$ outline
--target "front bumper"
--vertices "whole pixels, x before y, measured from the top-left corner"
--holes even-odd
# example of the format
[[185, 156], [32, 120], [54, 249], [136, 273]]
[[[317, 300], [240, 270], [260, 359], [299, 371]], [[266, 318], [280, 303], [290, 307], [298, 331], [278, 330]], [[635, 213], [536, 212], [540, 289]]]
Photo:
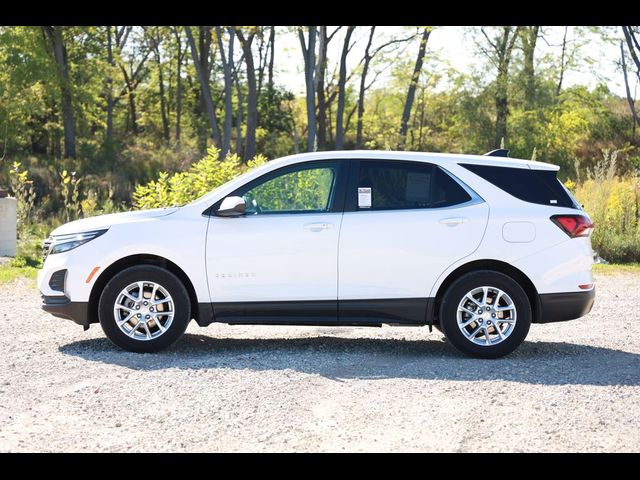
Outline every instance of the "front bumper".
[[546, 323], [570, 320], [579, 318], [587, 314], [591, 311], [595, 298], [595, 288], [590, 289], [592, 290], [581, 292], [556, 293], [548, 294], [539, 294], [541, 309], [541, 313], [538, 323]]
[[68, 297], [54, 296], [44, 296], [43, 294], [41, 307], [45, 311], [57, 317], [71, 320], [87, 329], [89, 327], [88, 302], [72, 302]]

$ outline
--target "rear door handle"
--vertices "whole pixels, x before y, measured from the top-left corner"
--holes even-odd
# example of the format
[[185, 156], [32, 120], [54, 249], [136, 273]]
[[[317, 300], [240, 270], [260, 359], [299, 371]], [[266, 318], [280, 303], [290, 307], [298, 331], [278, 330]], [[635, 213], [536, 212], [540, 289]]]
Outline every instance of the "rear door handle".
[[317, 232], [328, 229], [333, 228], [333, 224], [321, 222], [316, 222], [318, 223], [309, 223], [304, 225], [303, 228], [310, 231], [315, 232]]
[[462, 217], [448, 217], [450, 218], [446, 218], [439, 220], [439, 223], [442, 224], [449, 226], [456, 226], [467, 222], [467, 219]]

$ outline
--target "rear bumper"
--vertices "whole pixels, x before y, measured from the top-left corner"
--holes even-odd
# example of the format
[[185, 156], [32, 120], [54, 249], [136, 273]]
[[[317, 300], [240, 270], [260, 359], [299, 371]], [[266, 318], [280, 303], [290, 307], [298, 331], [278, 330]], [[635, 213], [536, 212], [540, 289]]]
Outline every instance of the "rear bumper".
[[578, 292], [543, 294], [539, 294], [541, 309], [541, 313], [538, 323], [548, 323], [576, 319], [585, 315], [591, 311], [595, 298], [595, 288], [588, 291]]
[[65, 296], [44, 296], [43, 294], [41, 307], [45, 311], [57, 317], [74, 321], [74, 322], [87, 328], [89, 327], [88, 310], [88, 302], [73, 302]]

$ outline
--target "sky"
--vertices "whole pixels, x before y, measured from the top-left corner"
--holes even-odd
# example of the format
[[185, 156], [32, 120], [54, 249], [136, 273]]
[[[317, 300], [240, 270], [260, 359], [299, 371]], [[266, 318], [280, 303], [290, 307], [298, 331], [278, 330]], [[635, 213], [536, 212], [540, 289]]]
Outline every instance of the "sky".
[[[577, 54], [589, 60], [578, 62], [581, 68], [566, 71], [563, 86], [581, 84], [593, 87], [599, 82], [605, 82], [611, 91], [621, 96], [626, 96], [622, 74], [617, 64], [620, 56], [619, 43], [606, 43], [595, 34], [587, 33], [582, 40], [584, 44], [579, 47]], [[443, 26], [434, 28], [428, 42], [428, 53], [440, 59], [447, 59], [455, 69], [467, 73], [482, 67], [476, 43], [467, 26]], [[277, 38], [276, 45], [275, 61], [279, 80], [296, 94], [303, 94], [305, 89], [300, 45], [297, 36], [292, 33], [284, 33]], [[561, 26], [543, 27], [544, 38], [538, 40], [536, 52], [536, 61], [540, 62], [548, 53], [559, 59], [565, 27]], [[363, 55], [369, 28], [361, 27], [355, 30], [353, 39], [358, 39], [348, 58], [348, 65], [351, 69], [359, 62]], [[343, 41], [342, 31], [329, 44], [329, 57], [335, 63], [339, 57]], [[381, 38], [395, 34], [406, 35], [404, 27], [380, 26], [377, 31]], [[575, 27], [569, 26], [567, 40], [572, 41], [577, 38]], [[413, 41], [412, 49], [407, 51], [413, 58], [417, 50], [417, 41]], [[622, 34], [617, 27], [612, 27], [611, 35], [621, 38]], [[380, 78], [381, 82], [385, 81], [384, 73]], [[328, 27], [328, 31], [332, 32], [335, 27]], [[489, 75], [494, 76], [493, 72], [489, 71]]]

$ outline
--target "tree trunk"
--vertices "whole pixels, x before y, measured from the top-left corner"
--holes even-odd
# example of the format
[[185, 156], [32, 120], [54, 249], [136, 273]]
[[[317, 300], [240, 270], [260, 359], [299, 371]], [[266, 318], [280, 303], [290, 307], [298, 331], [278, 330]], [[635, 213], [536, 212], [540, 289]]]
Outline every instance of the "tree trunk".
[[76, 150], [72, 91], [69, 76], [69, 68], [66, 48], [62, 33], [64, 27], [58, 26], [45, 26], [44, 29], [52, 48], [58, 71], [58, 81], [61, 94], [64, 135], [64, 157], [69, 158], [76, 158]]
[[168, 143], [170, 140], [170, 136], [169, 123], [167, 109], [167, 103], [165, 93], [164, 84], [163, 71], [161, 63], [158, 63], [159, 87], [159, 92], [161, 104], [161, 112], [163, 131], [163, 135], [164, 141]]
[[244, 100], [243, 97], [242, 90], [238, 74], [238, 72], [234, 70], [234, 79], [236, 88], [237, 96], [236, 130], [236, 154], [242, 158], [242, 133], [243, 111]]
[[350, 111], [347, 115], [347, 119], [345, 123], [345, 131], [348, 131], [350, 127], [352, 118], [357, 109], [357, 104], [358, 103], [354, 104]]
[[507, 136], [507, 119], [509, 115], [509, 96], [508, 92], [509, 82], [509, 65], [511, 62], [511, 53], [517, 37], [517, 28], [509, 40], [509, 35], [510, 27], [505, 27], [504, 36], [504, 49], [500, 59], [498, 70], [496, 101], [496, 131], [495, 148], [500, 148], [504, 139], [506, 146]]
[[632, 116], [632, 141], [635, 137], [636, 125], [640, 125], [640, 118], [637, 113], [635, 106], [635, 99], [632, 97], [630, 89], [628, 80], [626, 62], [625, 58], [624, 45], [623, 41], [620, 42], [621, 58], [621, 64], [623, 73], [627, 99]]
[[[201, 95], [209, 122], [211, 129], [211, 135], [215, 146], [218, 147], [222, 144], [221, 137], [212, 100], [208, 77], [208, 68], [207, 70], [209, 49], [205, 47], [200, 53], [201, 56], [206, 56], [206, 58], [199, 58], [198, 53], [190, 26], [184, 26], [193, 59], [200, 85]], [[206, 45], [206, 42], [201, 42], [201, 45]]]
[[247, 85], [248, 89], [247, 96], [247, 113], [246, 124], [245, 147], [243, 158], [245, 162], [255, 157], [256, 153], [256, 134], [258, 114], [257, 107], [257, 93], [256, 72], [254, 64], [254, 60], [251, 48], [255, 33], [251, 33], [246, 37], [240, 28], [236, 28], [236, 32], [244, 53], [247, 76]]
[[131, 130], [134, 135], [137, 135], [139, 132], [139, 127], [137, 123], [137, 112], [135, 98], [135, 89], [127, 74], [125, 80], [127, 87], [127, 95], [129, 107], [130, 125]]
[[[211, 26], [198, 26], [198, 41], [199, 61], [204, 79], [206, 79], [207, 88], [209, 92], [209, 97], [212, 98], [210, 85], [211, 77], [210, 79], [211, 67], [210, 60], [212, 36], [211, 33]], [[201, 88], [198, 97], [198, 112], [211, 126], [210, 116], [206, 103], [205, 94]], [[199, 144], [202, 151], [206, 149], [207, 138], [211, 135], [215, 135], [212, 130], [208, 131], [198, 124], [198, 130]], [[218, 127], [217, 142], [216, 147], [220, 148], [222, 141], [221, 134]], [[217, 124], [217, 117], [215, 105], [213, 107], [214, 116]]]
[[107, 114], [106, 137], [106, 145], [108, 150], [111, 150], [113, 143], [113, 111], [114, 107], [112, 71], [115, 64], [113, 54], [112, 35], [111, 26], [107, 26], [107, 59], [110, 69], [106, 80], [107, 88]]
[[368, 72], [370, 62], [372, 58], [370, 52], [376, 26], [372, 26], [370, 32], [369, 38], [365, 49], [363, 70], [361, 75], [357, 111], [357, 127], [356, 148], [358, 149], [362, 148], [363, 140], [363, 124], [364, 102], [366, 87], [366, 79]]
[[565, 65], [566, 50], [567, 40], [568, 26], [565, 26], [565, 28], [562, 45], [561, 62], [560, 67], [560, 71], [558, 83], [556, 89], [556, 96], [559, 96], [562, 88], [563, 78], [564, 77]]
[[296, 154], [300, 153], [300, 148], [299, 143], [300, 145], [297, 129], [294, 122], [293, 128], [294, 144], [294, 153]]
[[[494, 144], [494, 148], [501, 148], [506, 145], [507, 129], [508, 107], [508, 98], [505, 87], [499, 87], [500, 91], [495, 95], [496, 119], [496, 130]], [[506, 76], [500, 75], [497, 81], [500, 83], [506, 83]]]
[[340, 64], [338, 84], [338, 102], [336, 116], [336, 124], [335, 147], [337, 151], [343, 149], [344, 141], [344, 135], [343, 120], [345, 104], [346, 76], [346, 63], [347, 57], [350, 47], [349, 45], [351, 36], [355, 27], [353, 26], [348, 26], [346, 32], [342, 51], [340, 60]]
[[360, 83], [357, 106], [357, 125], [356, 148], [362, 148], [363, 142], [363, 127], [364, 103], [366, 91], [373, 85], [378, 75], [374, 79], [369, 85], [365, 84], [368, 73], [370, 64], [375, 55], [390, 45], [408, 42], [417, 36], [417, 33], [405, 38], [393, 39], [379, 46], [372, 51], [371, 49], [376, 26], [372, 26], [362, 62], [363, 62], [363, 68], [361, 76]]
[[315, 101], [315, 88], [314, 75], [316, 64], [315, 48], [317, 31], [317, 26], [308, 26], [308, 46], [306, 44], [302, 28], [298, 29], [299, 37], [304, 57], [306, 94], [307, 122], [307, 151], [311, 152], [316, 150], [316, 138]]
[[327, 60], [327, 26], [319, 26], [318, 39], [318, 55], [315, 82], [316, 86], [317, 108], [317, 114], [316, 118], [317, 124], [317, 142], [318, 150], [325, 150], [327, 146], [327, 119], [325, 89], [325, 80]]
[[229, 28], [229, 41], [228, 50], [226, 55], [222, 39], [222, 26], [215, 26], [216, 34], [223, 67], [224, 77], [225, 105], [225, 112], [222, 151], [222, 156], [226, 156], [230, 151], [233, 123], [233, 107], [232, 103], [233, 79], [233, 72], [235, 31]]
[[632, 59], [636, 65], [637, 75], [640, 82], [640, 43], [636, 37], [635, 38], [636, 33], [628, 26], [622, 26], [623, 31]]
[[420, 110], [419, 129], [418, 151], [423, 151], [423, 133], [425, 122], [426, 113], [425, 104], [426, 103], [425, 98], [425, 90], [423, 87], [421, 90], [421, 97], [419, 106]]
[[494, 148], [503, 148], [507, 141], [507, 121], [509, 112], [508, 101], [509, 67], [515, 42], [520, 35], [521, 27], [502, 26], [495, 37], [491, 38], [486, 32], [483, 26], [480, 30], [491, 47], [484, 50], [493, 64], [497, 67], [497, 73], [495, 83], [495, 90], [494, 97], [496, 113]]
[[257, 79], [257, 96], [259, 97], [261, 94], [264, 81], [265, 70], [267, 66], [268, 56], [269, 50], [269, 43], [267, 40], [265, 43], [264, 32], [264, 27], [257, 27], [258, 29], [257, 35], [258, 35], [260, 40], [259, 42], [258, 53], [259, 53], [258, 57]]
[[[623, 31], [629, 50], [632, 59], [636, 67], [636, 75], [639, 83], [640, 81], [640, 43], [636, 37], [638, 33], [630, 26], [622, 26]], [[640, 125], [640, 120], [637, 112], [635, 108], [635, 101], [631, 96], [627, 75], [626, 66], [622, 44], [621, 43], [622, 59], [622, 65], [624, 76], [627, 97], [635, 122], [633, 126], [632, 138], [635, 138], [636, 124]]]
[[270, 49], [270, 53], [268, 67], [268, 92], [269, 108], [272, 109], [273, 95], [273, 76], [275, 53], [275, 26], [270, 26], [270, 35], [269, 39]]
[[[144, 68], [145, 63], [149, 56], [151, 50], [147, 49], [139, 59], [139, 63], [134, 67], [133, 63], [116, 62], [116, 57], [113, 55], [113, 66], [117, 66], [122, 73], [125, 83], [125, 87], [116, 96], [112, 97], [111, 108], [113, 110], [119, 101], [126, 95], [128, 104], [128, 114], [126, 118], [125, 131], [127, 132], [131, 131], [136, 135], [139, 131], [137, 121], [137, 117], [135, 99], [135, 91], [142, 80], [145, 73]], [[120, 28], [114, 27], [115, 39], [112, 37], [112, 52], [114, 49], [114, 45], [117, 52], [121, 53], [125, 47], [130, 33], [133, 27], [129, 26], [124, 26]]]
[[416, 61], [410, 83], [405, 103], [401, 120], [400, 135], [400, 140], [399, 147], [404, 148], [408, 128], [408, 124], [415, 96], [416, 90], [423, 64], [428, 40], [432, 30], [432, 27], [425, 27], [422, 36]]
[[527, 110], [533, 109], [535, 105], [536, 86], [535, 83], [535, 71], [534, 56], [540, 26], [531, 26], [525, 28], [522, 33], [522, 44], [524, 60], [523, 70], [525, 86], [524, 84], [525, 105]]
[[181, 136], [181, 125], [182, 103], [182, 81], [181, 74], [183, 58], [182, 43], [179, 30], [175, 26], [173, 30], [175, 35], [178, 52], [176, 74], [177, 75], [176, 82], [176, 113], [175, 136], [176, 142], [180, 144]]
[[158, 71], [159, 90], [158, 91], [160, 99], [161, 114], [163, 138], [167, 144], [170, 140], [170, 134], [167, 103], [164, 84], [164, 78], [160, 48], [160, 35], [158, 31], [156, 26], [153, 30], [146, 31], [151, 48], [154, 54], [154, 58]]

